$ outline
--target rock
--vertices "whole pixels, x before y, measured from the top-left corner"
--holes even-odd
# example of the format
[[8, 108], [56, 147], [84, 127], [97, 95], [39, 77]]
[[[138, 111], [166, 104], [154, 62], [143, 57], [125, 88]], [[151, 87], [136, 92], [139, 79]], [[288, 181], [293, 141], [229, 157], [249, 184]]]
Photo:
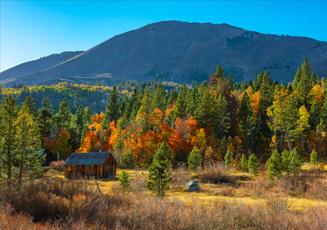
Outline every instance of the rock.
[[189, 184], [186, 185], [186, 189], [189, 191], [198, 191], [199, 189], [198, 181], [197, 180], [193, 180], [187, 183]]

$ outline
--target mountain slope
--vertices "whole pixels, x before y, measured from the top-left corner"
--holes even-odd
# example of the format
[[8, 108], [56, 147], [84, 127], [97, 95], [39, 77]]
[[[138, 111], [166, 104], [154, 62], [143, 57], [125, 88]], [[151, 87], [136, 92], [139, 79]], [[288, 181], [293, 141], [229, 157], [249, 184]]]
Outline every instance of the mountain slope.
[[262, 70], [267, 70], [274, 80], [288, 82], [292, 80], [298, 67], [306, 57], [312, 65], [316, 73], [322, 77], [327, 75], [327, 43], [304, 37], [281, 36], [262, 34], [245, 30], [225, 24], [195, 23], [190, 23], [175, 21], [167, 21], [152, 24], [114, 37], [56, 66], [40, 72], [18, 77], [7, 81], [7, 85], [22, 82], [30, 85], [41, 84], [49, 84], [57, 80], [62, 80], [75, 82], [90, 81], [96, 81], [100, 79], [106, 79], [107, 81], [118, 82], [122, 79], [143, 80], [150, 80], [160, 77], [164, 80], [182, 83], [194, 80], [200, 81], [207, 80], [210, 73], [214, 72], [217, 64], [221, 63], [227, 74], [232, 73], [235, 79], [240, 81], [244, 79], [250, 80]]
[[18, 77], [31, 74], [42, 71], [61, 63], [68, 60], [73, 57], [83, 52], [84, 51], [77, 51], [73, 52], [63, 52], [59, 54], [53, 54], [46, 57], [43, 57], [37, 60], [26, 62], [11, 68], [0, 73], [0, 81], [4, 80]]

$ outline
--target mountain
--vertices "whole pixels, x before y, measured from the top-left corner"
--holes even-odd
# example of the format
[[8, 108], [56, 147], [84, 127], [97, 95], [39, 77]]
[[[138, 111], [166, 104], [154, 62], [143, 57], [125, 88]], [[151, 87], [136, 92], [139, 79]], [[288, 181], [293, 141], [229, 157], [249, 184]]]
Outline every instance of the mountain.
[[315, 72], [322, 77], [327, 76], [327, 43], [304, 37], [280, 36], [249, 31], [226, 24], [196, 23], [191, 23], [176, 21], [165, 21], [148, 25], [136, 30], [131, 31], [115, 36], [92, 48], [66, 61], [45, 70], [21, 76], [16, 75], [6, 79], [6, 86], [23, 82], [29, 85], [50, 84], [56, 81], [81, 82], [93, 82], [98, 81], [119, 82], [123, 79], [129, 79], [140, 81], [158, 79], [183, 83], [195, 80], [200, 82], [208, 79], [209, 74], [215, 71], [217, 64], [221, 63], [227, 74], [232, 73], [234, 78], [239, 81], [246, 80], [251, 80], [262, 70], [267, 70], [274, 80], [288, 82], [293, 80], [297, 67], [307, 57]]
[[63, 52], [59, 54], [54, 54], [44, 57], [40, 58], [40, 59], [27, 62], [21, 64], [4, 71], [0, 73], [0, 82], [5, 82], [8, 78], [8, 80], [12, 80], [14, 78], [18, 78], [22, 76], [31, 74], [42, 71], [59, 64], [70, 59], [71, 58], [83, 52], [84, 51], [77, 51], [73, 52]]

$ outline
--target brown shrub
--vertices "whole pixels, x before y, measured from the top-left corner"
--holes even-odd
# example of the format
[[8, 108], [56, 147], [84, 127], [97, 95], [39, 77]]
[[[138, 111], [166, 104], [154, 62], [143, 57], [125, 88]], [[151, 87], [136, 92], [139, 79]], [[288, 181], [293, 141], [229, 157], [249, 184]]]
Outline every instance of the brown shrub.
[[205, 183], [211, 183], [215, 184], [220, 183], [233, 183], [235, 182], [235, 178], [231, 177], [227, 172], [224, 167], [222, 163], [218, 163], [212, 166], [208, 166], [203, 169], [198, 169], [198, 172], [197, 172], [199, 180]]
[[186, 184], [191, 180], [191, 178], [190, 174], [185, 165], [179, 165], [176, 169], [172, 170], [172, 179], [171, 184], [173, 187], [181, 189], [181, 188], [185, 188]]
[[50, 164], [50, 168], [55, 169], [63, 169], [64, 167], [65, 161], [63, 160], [59, 161], [52, 161]]

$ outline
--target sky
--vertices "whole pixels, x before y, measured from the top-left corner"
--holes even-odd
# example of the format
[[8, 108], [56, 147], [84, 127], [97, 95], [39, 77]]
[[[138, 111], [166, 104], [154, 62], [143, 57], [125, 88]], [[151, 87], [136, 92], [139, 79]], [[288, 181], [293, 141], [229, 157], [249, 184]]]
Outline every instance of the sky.
[[264, 1], [183, 1], [104, 1], [64, 1], [36, 0], [32, 1], [24, 0], [0, 0], [0, 72], [19, 64], [52, 54], [68, 51], [86, 50], [114, 36], [155, 22], [167, 20], [177, 20], [191, 22], [225, 23], [245, 29], [262, 33], [310, 37], [322, 41], [327, 41], [327, 1], [280, 1], [276, 0]]

